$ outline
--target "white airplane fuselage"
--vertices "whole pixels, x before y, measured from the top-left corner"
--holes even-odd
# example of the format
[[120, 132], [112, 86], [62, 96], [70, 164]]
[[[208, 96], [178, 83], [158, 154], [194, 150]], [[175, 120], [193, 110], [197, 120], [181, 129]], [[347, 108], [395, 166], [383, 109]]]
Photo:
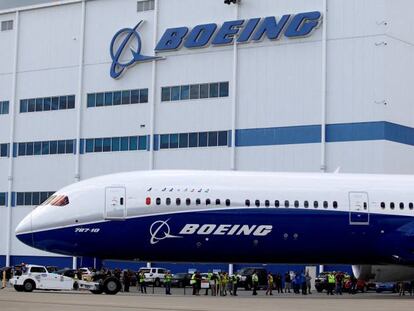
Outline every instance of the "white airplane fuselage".
[[139, 171], [97, 177], [68, 186], [55, 193], [55, 203], [51, 200], [38, 207], [23, 220], [16, 229], [17, 237], [25, 243], [36, 248], [65, 255], [121, 259], [137, 259], [150, 261], [303, 263], [360, 264], [389, 264], [414, 265], [414, 177], [401, 175], [376, 175], [215, 171]]

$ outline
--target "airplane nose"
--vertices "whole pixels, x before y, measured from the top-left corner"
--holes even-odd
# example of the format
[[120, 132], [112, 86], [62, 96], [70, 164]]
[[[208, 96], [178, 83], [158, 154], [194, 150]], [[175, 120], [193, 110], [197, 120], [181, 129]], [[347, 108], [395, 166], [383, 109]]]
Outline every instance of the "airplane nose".
[[30, 246], [33, 246], [32, 222], [32, 213], [31, 213], [25, 217], [17, 226], [15, 230], [16, 237], [22, 242]]

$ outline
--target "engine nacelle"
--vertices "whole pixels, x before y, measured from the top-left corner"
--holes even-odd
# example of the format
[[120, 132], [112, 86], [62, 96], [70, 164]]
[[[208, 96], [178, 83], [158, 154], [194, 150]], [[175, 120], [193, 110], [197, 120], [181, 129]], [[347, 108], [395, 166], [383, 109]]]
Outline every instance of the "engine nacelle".
[[403, 266], [399, 265], [353, 265], [352, 268], [355, 277], [362, 280], [366, 281], [375, 282], [390, 282], [409, 281], [414, 280], [414, 267]]

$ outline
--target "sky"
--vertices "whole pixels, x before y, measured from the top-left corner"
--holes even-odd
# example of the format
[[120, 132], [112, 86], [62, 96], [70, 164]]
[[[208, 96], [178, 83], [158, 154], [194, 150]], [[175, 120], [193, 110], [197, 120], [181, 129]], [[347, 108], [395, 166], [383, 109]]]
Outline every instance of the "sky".
[[0, 10], [11, 8], [14, 8], [20, 6], [24, 6], [41, 3], [51, 2], [54, 0], [0, 0]]

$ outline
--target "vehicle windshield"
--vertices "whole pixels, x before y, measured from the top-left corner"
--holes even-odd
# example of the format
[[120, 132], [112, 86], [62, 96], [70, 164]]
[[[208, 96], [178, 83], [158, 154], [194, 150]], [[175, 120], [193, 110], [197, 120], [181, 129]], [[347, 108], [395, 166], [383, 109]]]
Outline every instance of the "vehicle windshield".
[[244, 268], [240, 270], [237, 272], [240, 274], [251, 274], [253, 273], [253, 269], [251, 268]]
[[184, 278], [186, 275], [186, 273], [178, 273], [174, 275], [175, 277], [180, 278]]

